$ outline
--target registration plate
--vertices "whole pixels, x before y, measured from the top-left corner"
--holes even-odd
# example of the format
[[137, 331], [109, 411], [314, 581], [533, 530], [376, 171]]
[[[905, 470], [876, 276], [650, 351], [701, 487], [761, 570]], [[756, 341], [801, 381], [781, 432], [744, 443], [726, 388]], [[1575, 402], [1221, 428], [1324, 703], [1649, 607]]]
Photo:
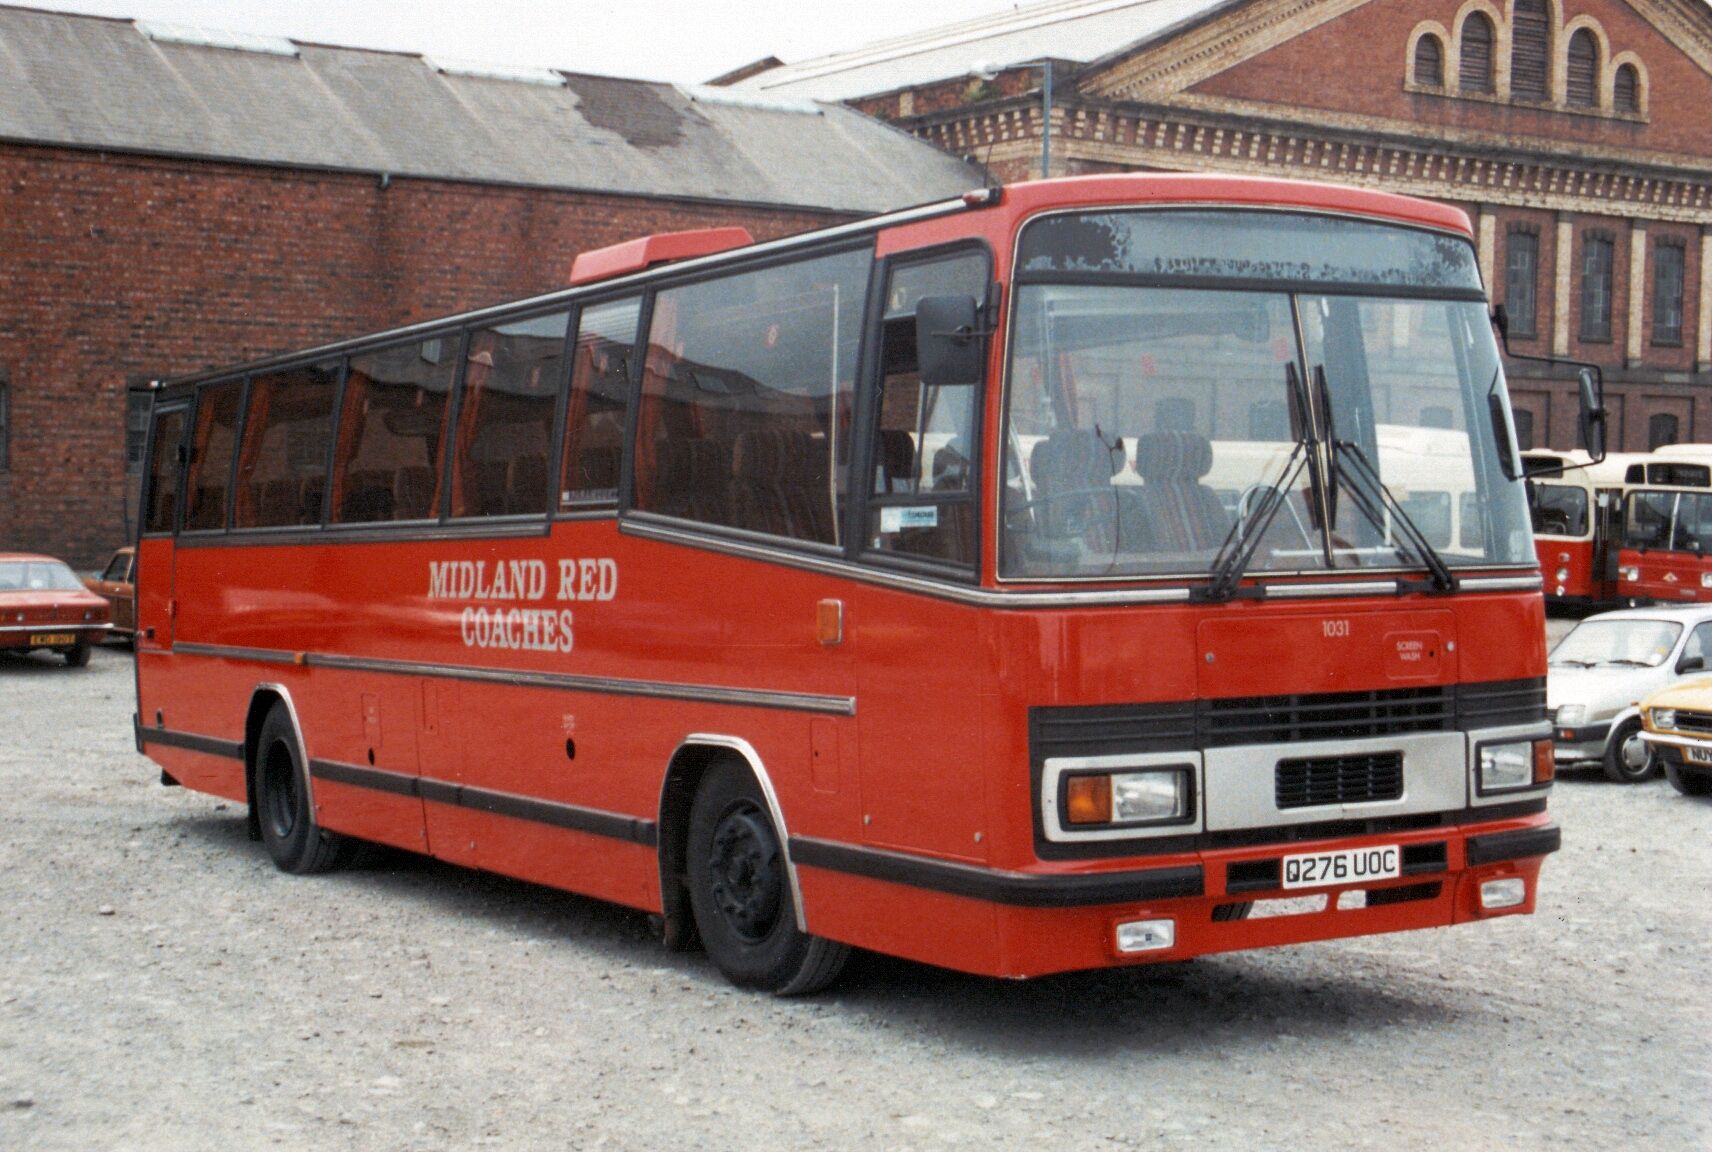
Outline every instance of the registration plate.
[[1712, 749], [1691, 746], [1683, 748], [1688, 762], [1699, 764], [1712, 764]]
[[34, 647], [67, 646], [75, 644], [77, 636], [73, 633], [46, 633], [42, 634], [31, 634], [29, 643]]
[[1308, 853], [1283, 857], [1282, 887], [1286, 889], [1308, 888], [1395, 878], [1400, 876], [1400, 850], [1398, 846], [1381, 846], [1320, 853]]

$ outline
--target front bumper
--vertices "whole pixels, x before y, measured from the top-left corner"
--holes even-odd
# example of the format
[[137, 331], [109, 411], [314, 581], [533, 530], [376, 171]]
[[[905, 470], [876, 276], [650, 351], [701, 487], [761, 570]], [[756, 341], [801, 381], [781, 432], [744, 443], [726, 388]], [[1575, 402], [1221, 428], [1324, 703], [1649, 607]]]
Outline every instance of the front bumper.
[[1608, 722], [1567, 727], [1554, 726], [1553, 733], [1555, 757], [1558, 763], [1584, 763], [1602, 760], [1612, 725]]

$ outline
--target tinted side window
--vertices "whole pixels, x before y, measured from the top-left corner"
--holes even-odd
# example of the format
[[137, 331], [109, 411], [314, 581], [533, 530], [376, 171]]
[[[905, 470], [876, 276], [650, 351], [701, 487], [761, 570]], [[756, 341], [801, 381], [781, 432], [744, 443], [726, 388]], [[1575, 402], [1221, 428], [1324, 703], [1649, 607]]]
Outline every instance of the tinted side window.
[[549, 453], [568, 322], [565, 312], [478, 329], [469, 337], [454, 459], [452, 513], [455, 517], [545, 514], [550, 488]]
[[630, 361], [634, 353], [641, 301], [634, 298], [594, 306], [582, 312], [574, 354], [559, 498], [561, 509], [588, 504], [611, 504], [616, 501], [630, 378]]
[[252, 378], [238, 468], [234, 526], [240, 528], [320, 524], [339, 365], [336, 361], [290, 368]]
[[179, 501], [179, 450], [183, 444], [187, 415], [187, 409], [178, 408], [162, 412], [155, 419], [150, 456], [150, 469], [146, 484], [142, 521], [143, 531], [148, 533], [171, 532], [174, 527]]
[[864, 544], [873, 551], [946, 560], [964, 565], [974, 564], [974, 446], [981, 388], [968, 386], [926, 387], [919, 380], [915, 314], [917, 301], [928, 295], [985, 296], [989, 267], [984, 253], [972, 252], [893, 269], [888, 282], [881, 350], [882, 373], [871, 491]]
[[199, 396], [187, 487], [189, 498], [184, 530], [221, 530], [226, 525], [231, 470], [243, 383], [233, 381], [203, 388]]
[[825, 256], [660, 292], [656, 299], [643, 375], [635, 470], [635, 505], [640, 510], [807, 542], [835, 544], [846, 492], [854, 375], [872, 254], [861, 251]]
[[440, 505], [441, 451], [448, 398], [454, 374], [458, 345], [456, 337], [439, 337], [352, 356], [340, 419], [334, 469], [332, 521], [339, 524], [437, 518]]

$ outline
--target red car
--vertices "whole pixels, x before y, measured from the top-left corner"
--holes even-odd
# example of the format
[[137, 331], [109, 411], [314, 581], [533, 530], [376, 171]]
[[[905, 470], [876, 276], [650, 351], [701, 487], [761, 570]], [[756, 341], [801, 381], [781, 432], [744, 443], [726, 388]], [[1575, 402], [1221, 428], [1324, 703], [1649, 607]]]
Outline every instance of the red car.
[[17, 553], [0, 553], [0, 651], [20, 653], [46, 648], [60, 652], [72, 667], [87, 665], [91, 646], [103, 639], [111, 629], [111, 607], [105, 599], [85, 589], [78, 577], [62, 562], [46, 556]]

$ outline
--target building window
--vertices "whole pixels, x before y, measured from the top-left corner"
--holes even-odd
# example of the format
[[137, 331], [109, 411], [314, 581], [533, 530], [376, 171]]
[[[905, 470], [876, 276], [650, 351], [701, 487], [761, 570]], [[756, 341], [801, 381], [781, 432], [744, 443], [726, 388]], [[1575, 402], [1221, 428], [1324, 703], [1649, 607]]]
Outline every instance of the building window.
[[1682, 341], [1684, 284], [1684, 248], [1677, 242], [1660, 242], [1655, 250], [1654, 261], [1652, 342], [1663, 345], [1680, 345]]
[[1484, 15], [1477, 12], [1470, 14], [1463, 22], [1460, 41], [1459, 84], [1461, 93], [1494, 93], [1493, 68], [1493, 46], [1495, 37], [1492, 22]]
[[1596, 107], [1598, 103], [1599, 51], [1596, 39], [1590, 30], [1582, 27], [1571, 36], [1568, 46], [1566, 96], [1567, 102], [1571, 107], [1588, 108]]
[[0, 472], [9, 471], [9, 453], [11, 428], [9, 402], [10, 398], [9, 378], [5, 369], [0, 366]]
[[1677, 415], [1666, 413], [1659, 413], [1651, 416], [1648, 422], [1648, 450], [1652, 451], [1664, 446], [1679, 443], [1679, 421]]
[[1534, 430], [1534, 414], [1532, 410], [1521, 408], [1515, 408], [1512, 413], [1518, 448], [1523, 451], [1532, 450], [1536, 445]]
[[1613, 244], [1611, 237], [1597, 234], [1588, 234], [1583, 241], [1580, 339], [1601, 342], [1611, 340]]
[[1512, 19], [1511, 95], [1514, 99], [1538, 102], [1549, 100], [1550, 18], [1546, 0], [1516, 0]]
[[1444, 56], [1442, 43], [1437, 35], [1428, 33], [1422, 35], [1416, 42], [1414, 60], [1414, 80], [1417, 85], [1429, 87], [1442, 87], [1444, 82]]
[[1538, 236], [1531, 232], [1517, 230], [1507, 236], [1505, 270], [1505, 306], [1511, 334], [1529, 339], [1537, 334], [1537, 298]]
[[1613, 102], [1615, 111], [1621, 113], [1638, 114], [1640, 110], [1639, 77], [1638, 69], [1633, 64], [1622, 64], [1616, 71], [1614, 79]]

